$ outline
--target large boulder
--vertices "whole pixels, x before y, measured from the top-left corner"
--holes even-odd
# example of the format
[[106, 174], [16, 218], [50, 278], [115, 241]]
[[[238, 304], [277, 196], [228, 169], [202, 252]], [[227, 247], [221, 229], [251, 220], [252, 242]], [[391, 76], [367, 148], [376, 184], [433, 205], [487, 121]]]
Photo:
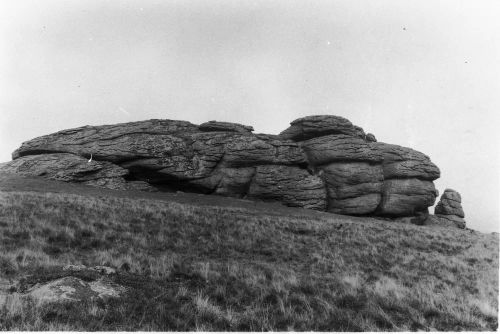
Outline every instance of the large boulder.
[[[432, 206], [437, 195], [433, 182], [440, 174], [438, 167], [423, 153], [401, 146], [377, 142], [374, 135], [368, 134], [345, 118], [329, 115], [303, 117], [292, 122], [290, 127], [278, 135], [254, 134], [251, 126], [234, 123], [212, 121], [198, 125], [184, 121], [166, 120], [153, 120], [101, 126], [87, 126], [58, 132], [24, 142], [13, 154], [14, 160], [0, 166], [0, 171], [19, 173], [107, 188], [140, 191], [185, 191], [236, 197], [278, 201], [286, 205], [353, 215], [405, 216], [419, 214]], [[460, 212], [452, 198], [443, 199], [442, 206], [450, 213], [451, 207], [459, 218]]]

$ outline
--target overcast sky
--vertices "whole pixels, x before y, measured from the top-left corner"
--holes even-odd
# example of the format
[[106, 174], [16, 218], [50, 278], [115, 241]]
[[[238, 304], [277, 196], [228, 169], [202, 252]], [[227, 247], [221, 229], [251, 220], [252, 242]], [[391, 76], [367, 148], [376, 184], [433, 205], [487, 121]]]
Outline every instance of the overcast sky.
[[427, 154], [441, 169], [441, 178], [435, 182], [441, 194], [447, 186], [461, 192], [468, 226], [483, 231], [498, 231], [500, 203], [500, 134], [500, 1], [422, 1], [382, 0], [372, 1], [151, 1], [58, 0], [52, 1], [2, 0], [0, 4], [0, 162], [11, 160], [10, 154], [23, 141], [66, 128], [159, 118], [187, 120], [197, 124], [209, 120], [232, 121], [254, 126], [256, 132], [278, 134], [295, 118], [316, 114], [340, 115], [375, 134], [378, 140], [414, 148]]

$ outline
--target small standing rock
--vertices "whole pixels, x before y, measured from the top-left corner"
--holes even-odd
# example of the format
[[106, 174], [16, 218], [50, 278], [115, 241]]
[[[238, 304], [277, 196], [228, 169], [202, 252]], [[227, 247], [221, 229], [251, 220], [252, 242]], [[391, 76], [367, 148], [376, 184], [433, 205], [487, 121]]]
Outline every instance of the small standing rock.
[[448, 224], [452, 224], [460, 228], [465, 228], [464, 212], [461, 203], [461, 195], [456, 191], [452, 189], [445, 189], [445, 190], [434, 210], [435, 216], [439, 218], [443, 223]]

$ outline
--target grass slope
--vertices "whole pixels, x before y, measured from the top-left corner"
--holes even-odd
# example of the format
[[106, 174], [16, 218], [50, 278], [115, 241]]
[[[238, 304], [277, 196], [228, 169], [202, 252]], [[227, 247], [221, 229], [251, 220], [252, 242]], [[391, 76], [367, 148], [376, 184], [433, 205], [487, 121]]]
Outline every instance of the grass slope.
[[[0, 283], [29, 274], [41, 281], [50, 279], [60, 266], [68, 264], [105, 265], [119, 268], [123, 274], [117, 275], [117, 282], [129, 287], [130, 295], [117, 301], [72, 305], [49, 305], [41, 308], [13, 293], [0, 298], [0, 330], [237, 330], [241, 331], [282, 330], [350, 331], [423, 330], [495, 330], [498, 325], [498, 234], [484, 234], [467, 230], [398, 224], [374, 219], [364, 219], [280, 208], [263, 204], [222, 205], [201, 205], [171, 198], [143, 198], [135, 193], [125, 197], [123, 192], [97, 192], [93, 188], [72, 186], [73, 191], [53, 183], [27, 179], [9, 184], [4, 180], [0, 187]], [[193, 197], [202, 201], [221, 200]], [[32, 192], [25, 191], [31, 185]]]

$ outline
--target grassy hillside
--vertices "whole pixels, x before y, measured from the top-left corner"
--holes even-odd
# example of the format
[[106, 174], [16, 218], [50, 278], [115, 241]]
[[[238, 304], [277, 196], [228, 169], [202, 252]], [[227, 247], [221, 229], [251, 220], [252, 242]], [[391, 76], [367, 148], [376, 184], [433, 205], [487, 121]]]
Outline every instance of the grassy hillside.
[[[241, 331], [296, 330], [335, 331], [496, 330], [498, 322], [498, 234], [483, 234], [474, 231], [393, 223], [381, 220], [356, 218], [257, 204], [240, 201], [241, 205], [215, 205], [222, 200], [203, 197], [186, 195], [177, 201], [173, 196], [165, 198], [108, 191], [100, 192], [88, 187], [69, 186], [75, 191], [57, 190], [57, 183], [48, 183], [55, 188], [46, 193], [36, 182], [0, 184], [0, 284], [30, 274], [42, 280], [64, 264], [111, 265], [134, 279], [119, 282], [130, 287], [128, 296], [117, 301], [68, 306], [55, 305], [38, 307], [13, 295], [0, 298], [0, 330], [237, 330]], [[25, 191], [29, 184], [38, 192]]]

